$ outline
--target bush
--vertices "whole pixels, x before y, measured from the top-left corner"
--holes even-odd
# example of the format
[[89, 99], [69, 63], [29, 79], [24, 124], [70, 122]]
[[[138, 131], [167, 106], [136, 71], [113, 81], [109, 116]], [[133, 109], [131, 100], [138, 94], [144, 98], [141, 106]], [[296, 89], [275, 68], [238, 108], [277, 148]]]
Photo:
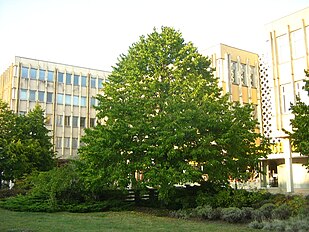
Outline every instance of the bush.
[[9, 197], [13, 197], [21, 194], [22, 195], [26, 194], [26, 190], [14, 188], [10, 189], [0, 189], [0, 199], [8, 198]]
[[251, 228], [256, 229], [262, 229], [264, 227], [264, 223], [260, 221], [255, 221], [257, 220], [251, 222], [247, 225]]
[[255, 210], [251, 207], [245, 207], [241, 208], [243, 214], [243, 218], [245, 221], [249, 221], [252, 220], [254, 211]]
[[265, 219], [271, 219], [272, 217], [272, 211], [277, 207], [272, 203], [268, 203], [264, 204], [263, 206], [261, 206], [259, 210], [260, 210], [260, 213], [261, 211]]
[[180, 209], [176, 211], [171, 211], [170, 216], [175, 218], [186, 219], [193, 218], [197, 217], [195, 210], [189, 209]]
[[273, 209], [272, 213], [272, 217], [273, 219], [284, 220], [288, 219], [292, 214], [291, 208], [286, 204], [283, 204], [278, 207], [274, 209]]
[[241, 209], [234, 207], [228, 207], [230, 208], [226, 208], [222, 209], [222, 212], [221, 219], [228, 222], [233, 223], [239, 223], [244, 221], [244, 215]]
[[272, 231], [276, 231], [280, 232], [285, 231], [286, 226], [285, 221], [277, 220], [273, 220], [275, 221], [267, 222], [265, 223], [263, 228], [262, 228], [263, 230]]
[[198, 217], [204, 219], [210, 219], [209, 215], [211, 215], [213, 210], [211, 206], [207, 205], [203, 205], [205, 206], [199, 206], [195, 209], [196, 211], [197, 218]]

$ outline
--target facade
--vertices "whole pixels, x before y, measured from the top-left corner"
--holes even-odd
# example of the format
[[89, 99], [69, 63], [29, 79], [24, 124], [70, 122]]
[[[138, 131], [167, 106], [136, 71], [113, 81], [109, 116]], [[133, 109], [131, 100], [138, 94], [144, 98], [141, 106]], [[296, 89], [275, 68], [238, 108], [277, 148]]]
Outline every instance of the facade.
[[267, 160], [262, 161], [262, 165], [266, 174], [263, 178], [263, 185], [277, 187], [284, 192], [292, 192], [296, 189], [309, 189], [309, 175], [306, 168], [302, 165], [307, 163], [308, 157], [300, 155], [294, 152], [290, 145], [289, 139], [284, 130], [291, 131], [290, 121], [293, 117], [290, 108], [290, 103], [294, 104], [298, 96], [305, 104], [309, 104], [309, 98], [306, 91], [303, 90], [305, 75], [304, 70], [309, 68], [309, 7], [288, 16], [281, 18], [266, 25], [266, 32], [268, 36], [267, 44], [268, 50], [266, 55], [261, 64], [261, 77], [262, 109], [264, 134], [270, 138], [274, 144], [272, 148], [272, 154], [269, 155]]
[[90, 127], [96, 125], [96, 113], [93, 106], [97, 104], [95, 97], [100, 91], [103, 85], [107, 80], [109, 72], [69, 65], [51, 62], [21, 57], [15, 57], [15, 62], [0, 76], [0, 98], [7, 102], [12, 110], [16, 113], [21, 114], [26, 114], [38, 104], [45, 110], [46, 123], [47, 127], [50, 131], [54, 148], [59, 158], [74, 158], [77, 154], [77, 150], [80, 145], [80, 139], [84, 132], [84, 128]]

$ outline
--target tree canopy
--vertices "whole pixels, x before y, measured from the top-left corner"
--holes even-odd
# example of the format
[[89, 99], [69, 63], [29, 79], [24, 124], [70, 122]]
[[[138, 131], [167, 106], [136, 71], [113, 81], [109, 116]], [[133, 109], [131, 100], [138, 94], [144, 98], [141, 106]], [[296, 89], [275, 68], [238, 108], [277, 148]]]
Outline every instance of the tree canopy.
[[[302, 102], [300, 98], [297, 98], [297, 100], [296, 104], [291, 106], [292, 113], [293, 113], [295, 117], [291, 121], [292, 129], [292, 133], [288, 133], [290, 134], [291, 142], [295, 149], [303, 155], [309, 155], [309, 105], [304, 102]], [[306, 80], [305, 88], [304, 88], [307, 92], [309, 97], [309, 80]], [[307, 77], [309, 77], [309, 71], [305, 71]]]
[[80, 148], [79, 153], [83, 164], [82, 171], [90, 188], [125, 188], [130, 185], [134, 188], [159, 187], [159, 196], [164, 197], [175, 184], [200, 183], [204, 181], [203, 177], [212, 182], [221, 183], [226, 183], [229, 177], [236, 178], [245, 178], [248, 167], [255, 168], [259, 158], [265, 155], [265, 147], [263, 143], [255, 143], [261, 138], [260, 134], [255, 132], [257, 121], [252, 118], [252, 109], [250, 105], [242, 106], [228, 102], [228, 97], [222, 95], [222, 91], [218, 86], [218, 79], [214, 77], [210, 59], [200, 54], [191, 42], [186, 43], [180, 32], [168, 27], [162, 27], [160, 31], [156, 29], [147, 36], [141, 36], [139, 40], [130, 47], [126, 55], [122, 54], [112, 72], [102, 94], [98, 95], [97, 117], [99, 122], [96, 127], [85, 130], [85, 135], [82, 139], [84, 146]]
[[0, 102], [0, 180], [13, 181], [16, 179], [20, 178], [24, 175], [30, 173], [34, 170], [42, 171], [46, 171], [50, 169], [54, 166], [54, 154], [50, 136], [48, 135], [49, 131], [45, 126], [44, 113], [40, 106], [37, 106], [26, 115], [19, 115], [15, 114], [9, 109], [7, 104], [1, 101]]

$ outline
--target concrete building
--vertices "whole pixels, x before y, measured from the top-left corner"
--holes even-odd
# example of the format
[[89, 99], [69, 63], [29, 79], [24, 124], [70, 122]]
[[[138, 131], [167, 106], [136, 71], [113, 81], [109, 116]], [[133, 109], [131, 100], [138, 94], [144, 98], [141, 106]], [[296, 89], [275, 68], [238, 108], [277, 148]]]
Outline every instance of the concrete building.
[[109, 73], [105, 71], [69, 65], [39, 60], [20, 57], [15, 57], [13, 64], [0, 76], [0, 98], [7, 102], [12, 110], [19, 114], [26, 114], [37, 104], [41, 105], [45, 112], [46, 122], [47, 128], [51, 131], [52, 141], [58, 157], [65, 158], [74, 158], [77, 154], [77, 150], [80, 145], [80, 139], [84, 132], [84, 128], [90, 127], [96, 125], [96, 113], [93, 106], [97, 104], [95, 97], [100, 91], [103, 85], [107, 80]]
[[264, 170], [267, 174], [263, 178], [263, 185], [277, 187], [282, 191], [292, 192], [296, 189], [309, 189], [309, 174], [303, 164], [307, 163], [308, 157], [297, 154], [290, 145], [289, 139], [284, 130], [291, 131], [290, 121], [293, 117], [290, 108], [290, 103], [295, 104], [297, 95], [304, 103], [309, 104], [309, 99], [306, 91], [303, 90], [305, 75], [304, 70], [309, 68], [309, 7], [302, 10], [274, 21], [266, 25], [265, 29], [268, 36], [267, 45], [268, 50], [266, 56], [261, 62], [261, 81], [262, 109], [264, 134], [270, 138], [274, 143], [271, 154], [262, 162]]

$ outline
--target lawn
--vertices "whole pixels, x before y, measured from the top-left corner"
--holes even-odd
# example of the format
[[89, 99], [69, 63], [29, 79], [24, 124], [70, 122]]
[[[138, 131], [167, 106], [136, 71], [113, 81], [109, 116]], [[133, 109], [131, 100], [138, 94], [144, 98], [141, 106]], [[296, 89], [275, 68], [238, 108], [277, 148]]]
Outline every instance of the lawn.
[[244, 225], [237, 225], [215, 222], [189, 221], [165, 217], [161, 217], [141, 212], [126, 211], [120, 212], [81, 213], [70, 213], [66, 212], [54, 213], [50, 213], [16, 212], [0, 209], [0, 232], [48, 232], [50, 231], [55, 232], [59, 231], [63, 232], [70, 231], [76, 232], [83, 231], [145, 231], [149, 232], [156, 231], [175, 231], [179, 232], [184, 231], [204, 231], [211, 232], [222, 231], [231, 232], [233, 231], [242, 232], [259, 231], [257, 230], [250, 229]]

